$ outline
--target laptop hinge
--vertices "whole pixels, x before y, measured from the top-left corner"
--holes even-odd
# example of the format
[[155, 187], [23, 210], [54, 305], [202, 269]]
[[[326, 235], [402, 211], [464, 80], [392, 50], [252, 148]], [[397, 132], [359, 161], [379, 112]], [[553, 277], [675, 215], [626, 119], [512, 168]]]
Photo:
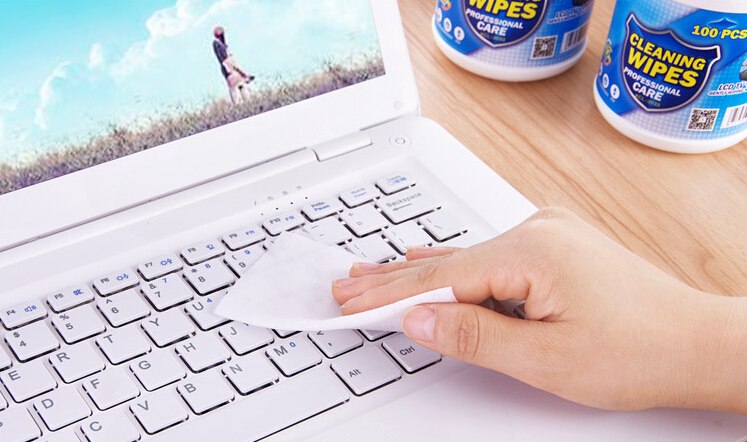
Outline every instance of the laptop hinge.
[[344, 155], [353, 151], [372, 145], [372, 140], [369, 135], [360, 131], [358, 131], [326, 142], [311, 146], [319, 162]]

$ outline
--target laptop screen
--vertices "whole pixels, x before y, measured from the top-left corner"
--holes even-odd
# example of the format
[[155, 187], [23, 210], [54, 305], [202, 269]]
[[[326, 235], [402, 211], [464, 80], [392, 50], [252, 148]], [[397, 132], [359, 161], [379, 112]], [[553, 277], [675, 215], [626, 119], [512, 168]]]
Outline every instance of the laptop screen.
[[4, 63], [0, 75], [0, 195], [141, 151], [374, 78], [385, 74], [384, 65], [369, 0], [151, 0], [143, 2], [86, 0], [54, 1], [3, 0], [0, 9], [0, 58]]

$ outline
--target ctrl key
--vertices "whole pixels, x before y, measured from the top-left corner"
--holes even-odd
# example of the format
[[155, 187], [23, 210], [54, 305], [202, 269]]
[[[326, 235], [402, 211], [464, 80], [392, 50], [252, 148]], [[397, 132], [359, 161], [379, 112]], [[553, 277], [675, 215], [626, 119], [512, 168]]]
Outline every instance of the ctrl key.
[[413, 342], [403, 334], [397, 334], [383, 341], [383, 347], [402, 367], [406, 371], [411, 374], [422, 369], [441, 361], [441, 355]]
[[0, 412], [0, 441], [7, 442], [24, 442], [36, 439], [41, 436], [41, 430], [34, 421], [29, 412], [23, 407], [16, 407]]
[[331, 366], [333, 370], [345, 383], [355, 395], [360, 396], [401, 378], [401, 371], [383, 352], [380, 348], [371, 346], [360, 349], [347, 354], [334, 361]]

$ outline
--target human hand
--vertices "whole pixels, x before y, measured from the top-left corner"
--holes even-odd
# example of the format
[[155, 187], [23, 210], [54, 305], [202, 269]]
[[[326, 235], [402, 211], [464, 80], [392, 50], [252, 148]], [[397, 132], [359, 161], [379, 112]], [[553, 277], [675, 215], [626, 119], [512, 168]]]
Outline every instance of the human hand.
[[[700, 408], [747, 413], [747, 376], [742, 375], [746, 363], [747, 333], [742, 330], [747, 316], [747, 299], [721, 297], [701, 292], [684, 284], [636, 256], [564, 209], [544, 209], [516, 228], [492, 240], [464, 249], [418, 249], [408, 252], [408, 261], [378, 265], [359, 263], [350, 270], [350, 278], [334, 282], [333, 294], [346, 314], [358, 313], [438, 288], [452, 287], [460, 304], [436, 304], [414, 307], [403, 318], [403, 329], [411, 339], [442, 354], [503, 373], [567, 399], [590, 406], [620, 410], [635, 410], [656, 407]], [[491, 297], [499, 301], [525, 301], [526, 321], [506, 316], [478, 305]]]

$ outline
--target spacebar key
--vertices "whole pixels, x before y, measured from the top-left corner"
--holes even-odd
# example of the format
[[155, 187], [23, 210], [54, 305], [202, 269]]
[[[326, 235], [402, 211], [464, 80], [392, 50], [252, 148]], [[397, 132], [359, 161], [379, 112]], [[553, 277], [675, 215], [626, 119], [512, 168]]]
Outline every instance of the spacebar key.
[[203, 416], [199, 419], [170, 430], [169, 436], [177, 440], [188, 440], [196, 434], [208, 434], [216, 428], [221, 428], [221, 440], [249, 440], [254, 441], [264, 438], [348, 401], [350, 397], [349, 392], [327, 366], [320, 366], [294, 378], [284, 379], [280, 382], [250, 395], [222, 409]]

